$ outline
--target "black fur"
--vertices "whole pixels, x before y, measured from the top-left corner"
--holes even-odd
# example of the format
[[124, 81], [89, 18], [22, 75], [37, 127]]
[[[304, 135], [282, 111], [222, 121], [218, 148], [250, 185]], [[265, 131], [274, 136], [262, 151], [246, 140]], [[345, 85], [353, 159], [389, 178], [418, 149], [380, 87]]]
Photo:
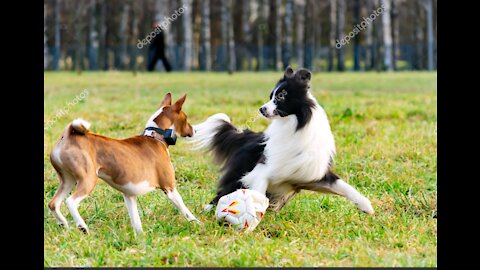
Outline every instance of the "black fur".
[[299, 69], [294, 75], [290, 76], [285, 75], [275, 86], [276, 91], [271, 91], [270, 98], [271, 100], [275, 92], [275, 101], [277, 108], [274, 113], [282, 117], [294, 114], [297, 118], [298, 123], [296, 129], [297, 131], [303, 128], [310, 120], [312, 116], [312, 110], [315, 106], [314, 101], [307, 96], [311, 74], [307, 69]]
[[[258, 163], [266, 163], [264, 152], [266, 139], [263, 133], [258, 133], [247, 130], [240, 132], [230, 123], [225, 122], [216, 129], [212, 145], [215, 161], [222, 165], [223, 175], [219, 182], [219, 186], [216, 197], [209, 204], [216, 204], [221, 197], [242, 188], [246, 188], [239, 180], [246, 174], [254, 169]], [[308, 97], [309, 82], [312, 74], [306, 69], [301, 69], [295, 72], [289, 68], [285, 72], [284, 76], [276, 85], [270, 95], [270, 101], [275, 96], [275, 103], [278, 107], [273, 113], [283, 117], [294, 114], [298, 121], [296, 129], [297, 131], [303, 128], [311, 119], [313, 113], [312, 110], [315, 106], [315, 102]], [[329, 185], [340, 178], [336, 174], [329, 170], [327, 174], [321, 179], [313, 181], [304, 186], [291, 185], [293, 193], [285, 194], [271, 194], [267, 192], [266, 196], [276, 205], [275, 211], [279, 210], [297, 193], [302, 189], [316, 189], [319, 183]]]
[[240, 133], [232, 124], [225, 122], [215, 131], [212, 147], [214, 155], [215, 162], [222, 164], [223, 175], [219, 182], [219, 186], [216, 197], [209, 203], [216, 204], [221, 197], [237, 190], [241, 188], [245, 188], [240, 181], [241, 177], [247, 173], [253, 170], [257, 163], [264, 162], [265, 158], [263, 154], [265, 146], [265, 138], [263, 133], [259, 133], [253, 132], [247, 129]]

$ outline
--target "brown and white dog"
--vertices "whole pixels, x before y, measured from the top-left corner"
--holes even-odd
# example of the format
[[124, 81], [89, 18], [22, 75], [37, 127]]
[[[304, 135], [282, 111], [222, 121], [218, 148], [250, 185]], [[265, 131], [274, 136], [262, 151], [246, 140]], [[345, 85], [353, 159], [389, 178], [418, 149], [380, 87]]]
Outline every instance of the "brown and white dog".
[[106, 137], [89, 132], [89, 123], [82, 119], [76, 119], [66, 127], [61, 139], [54, 147], [50, 155], [51, 162], [58, 174], [60, 185], [55, 195], [48, 205], [60, 225], [68, 227], [68, 223], [60, 211], [60, 205], [76, 184], [76, 191], [66, 200], [66, 204], [78, 228], [84, 233], [88, 233], [88, 228], [78, 211], [79, 203], [93, 191], [97, 181], [97, 177], [101, 178], [111, 186], [123, 193], [124, 198], [132, 224], [136, 233], [142, 233], [142, 226], [137, 207], [136, 196], [145, 194], [156, 189], [161, 189], [188, 221], [198, 221], [185, 205], [175, 186], [175, 172], [169, 157], [168, 145], [161, 132], [171, 128], [182, 137], [193, 136], [194, 131], [187, 121], [187, 115], [181, 110], [186, 98], [186, 94], [172, 105], [171, 93], [167, 93], [159, 109], [151, 116], [142, 135], [136, 136], [121, 140]]

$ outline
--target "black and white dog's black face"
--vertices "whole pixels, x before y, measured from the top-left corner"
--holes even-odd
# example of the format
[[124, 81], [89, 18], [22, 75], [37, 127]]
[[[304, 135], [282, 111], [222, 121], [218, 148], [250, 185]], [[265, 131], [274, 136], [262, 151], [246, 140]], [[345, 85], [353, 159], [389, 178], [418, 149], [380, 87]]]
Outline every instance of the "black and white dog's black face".
[[269, 119], [274, 119], [278, 117], [285, 117], [291, 115], [296, 115], [298, 121], [297, 130], [301, 129], [310, 119], [312, 114], [312, 110], [315, 106], [315, 102], [308, 95], [309, 84], [311, 77], [311, 72], [306, 69], [299, 69], [298, 71], [294, 72], [292, 68], [288, 67], [285, 71], [284, 76], [275, 86], [270, 95], [270, 101], [265, 104], [259, 109], [262, 115]]

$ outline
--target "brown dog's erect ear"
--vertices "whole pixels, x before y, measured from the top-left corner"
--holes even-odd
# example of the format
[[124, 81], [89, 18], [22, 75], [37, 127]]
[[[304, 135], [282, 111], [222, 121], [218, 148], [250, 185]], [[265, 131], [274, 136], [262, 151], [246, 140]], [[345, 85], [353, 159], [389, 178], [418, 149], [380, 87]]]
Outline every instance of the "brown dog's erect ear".
[[311, 73], [309, 70], [305, 69], [299, 69], [295, 74], [295, 78], [298, 83], [302, 84], [307, 85], [311, 78]]
[[285, 71], [284, 76], [285, 74], [285, 77], [289, 79], [294, 77], [294, 70], [289, 66], [288, 66]]
[[167, 93], [164, 98], [160, 105], [160, 107], [167, 106], [167, 105], [171, 105], [172, 98], [171, 93]]
[[181, 110], [186, 98], [186, 93], [184, 96], [175, 102], [175, 104], [173, 104], [172, 109], [177, 112]]

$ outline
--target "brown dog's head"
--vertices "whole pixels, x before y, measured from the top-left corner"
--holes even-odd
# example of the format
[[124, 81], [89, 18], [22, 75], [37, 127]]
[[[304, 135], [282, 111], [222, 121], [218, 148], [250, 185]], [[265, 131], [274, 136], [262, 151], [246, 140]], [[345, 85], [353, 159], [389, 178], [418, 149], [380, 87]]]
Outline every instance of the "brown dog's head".
[[160, 105], [159, 112], [152, 116], [152, 120], [159, 128], [166, 129], [173, 128], [177, 134], [183, 137], [192, 137], [194, 133], [192, 126], [188, 123], [186, 113], [181, 109], [184, 103], [186, 98], [186, 94], [172, 105], [172, 100], [171, 93], [167, 93], [164, 98]]

